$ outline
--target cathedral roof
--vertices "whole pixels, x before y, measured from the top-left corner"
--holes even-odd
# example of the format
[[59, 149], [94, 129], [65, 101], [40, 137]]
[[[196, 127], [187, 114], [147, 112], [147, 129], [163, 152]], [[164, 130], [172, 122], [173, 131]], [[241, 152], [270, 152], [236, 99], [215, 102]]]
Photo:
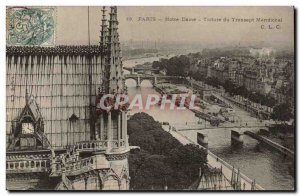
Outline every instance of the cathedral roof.
[[[26, 104], [26, 88], [30, 95], [34, 97], [35, 102], [30, 102], [29, 106], [35, 117], [42, 116], [45, 124], [45, 134], [51, 142], [53, 147], [58, 147], [72, 144], [77, 142], [90, 139], [90, 111], [94, 104], [98, 89], [103, 83], [103, 65], [101, 61], [101, 54], [92, 56], [88, 54], [97, 54], [86, 52], [93, 47], [83, 46], [72, 46], [48, 48], [36, 47], [21, 47], [7, 47], [6, 70], [6, 104], [7, 122], [6, 124], [7, 136], [12, 132], [11, 126], [14, 119], [18, 118]], [[77, 116], [78, 120], [73, 122], [69, 120], [73, 114]], [[47, 54], [55, 55], [50, 57]], [[46, 54], [40, 56], [37, 54]], [[33, 55], [28, 59], [29, 55]], [[44, 53], [49, 51], [51, 53]]]

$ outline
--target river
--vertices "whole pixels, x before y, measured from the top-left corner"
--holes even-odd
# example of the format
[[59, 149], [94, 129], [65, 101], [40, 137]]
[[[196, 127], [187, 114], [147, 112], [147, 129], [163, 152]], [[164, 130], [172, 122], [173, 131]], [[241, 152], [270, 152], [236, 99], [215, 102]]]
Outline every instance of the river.
[[[243, 148], [236, 149], [231, 147], [230, 136], [230, 130], [222, 129], [217, 130], [204, 130], [198, 131], [208, 135], [209, 146], [208, 146], [209, 150], [230, 164], [237, 168], [240, 168], [241, 172], [248, 176], [250, 179], [255, 179], [257, 183], [267, 190], [290, 190], [294, 189], [294, 178], [290, 174], [289, 167], [292, 163], [292, 161], [284, 159], [282, 155], [271, 151], [267, 148], [259, 144], [259, 142], [247, 136], [244, 136], [244, 143]], [[199, 118], [195, 117], [194, 113], [189, 110], [163, 110], [163, 112], [157, 104], [149, 110], [140, 110], [136, 107], [131, 111], [131, 115], [138, 112], [145, 112], [152, 116], [156, 120], [161, 122], [178, 123], [195, 122], [199, 121]], [[160, 94], [152, 88], [150, 81], [143, 81], [140, 88], [135, 87], [135, 81], [127, 79], [126, 84], [128, 87], [128, 92], [129, 96], [133, 96], [137, 94], [141, 94], [145, 96], [149, 94]], [[151, 62], [160, 59], [157, 57], [136, 59], [125, 61], [123, 63], [125, 67], [131, 67], [137, 64], [141, 64], [147, 62]], [[196, 140], [197, 131], [196, 130], [181, 132], [195, 142]], [[124, 74], [128, 73], [125, 69]]]

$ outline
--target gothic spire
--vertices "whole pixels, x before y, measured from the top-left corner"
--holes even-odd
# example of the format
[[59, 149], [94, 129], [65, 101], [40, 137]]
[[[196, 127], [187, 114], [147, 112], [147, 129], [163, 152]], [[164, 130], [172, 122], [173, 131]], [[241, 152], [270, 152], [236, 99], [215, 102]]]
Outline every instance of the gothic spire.
[[124, 87], [123, 77], [122, 72], [122, 67], [121, 52], [119, 40], [118, 25], [119, 24], [117, 18], [117, 7], [112, 5], [110, 12], [109, 24], [108, 31], [108, 50], [109, 70], [110, 74], [109, 79], [109, 92], [112, 93], [112, 92], [119, 93], [123, 91]]
[[102, 10], [102, 21], [101, 25], [100, 38], [100, 46], [104, 48], [107, 42], [107, 26], [106, 11], [107, 11], [105, 6], [103, 6], [101, 12]]

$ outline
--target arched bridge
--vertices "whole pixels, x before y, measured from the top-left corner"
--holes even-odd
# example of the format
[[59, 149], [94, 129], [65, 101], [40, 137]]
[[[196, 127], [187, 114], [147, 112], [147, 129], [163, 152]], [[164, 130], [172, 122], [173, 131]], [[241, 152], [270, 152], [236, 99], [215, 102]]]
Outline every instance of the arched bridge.
[[137, 72], [142, 72], [146, 74], [150, 74], [154, 73], [158, 74], [160, 70], [158, 69], [153, 68], [137, 67], [124, 67], [122, 68], [130, 72], [130, 74], [133, 74]]
[[149, 80], [153, 86], [155, 86], [163, 80], [165, 81], [166, 80], [183, 79], [184, 79], [184, 77], [178, 76], [172, 76], [156, 75], [138, 74], [126, 74], [128, 75], [123, 75], [125, 76], [125, 80], [130, 79], [132, 79], [136, 81], [137, 88], [138, 87], [140, 87], [143, 80]]

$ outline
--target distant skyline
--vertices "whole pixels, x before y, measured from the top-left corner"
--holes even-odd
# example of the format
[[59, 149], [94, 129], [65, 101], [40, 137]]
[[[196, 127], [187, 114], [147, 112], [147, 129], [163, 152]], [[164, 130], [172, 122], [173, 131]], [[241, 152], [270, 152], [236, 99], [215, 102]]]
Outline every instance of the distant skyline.
[[[119, 33], [121, 42], [132, 40], [137, 41], [178, 42], [200, 43], [204, 45], [225, 43], [251, 43], [266, 43], [266, 45], [274, 43], [278, 43], [292, 47], [294, 42], [294, 16], [293, 7], [126, 7], [118, 6]], [[56, 44], [79, 45], [85, 45], [89, 43], [88, 36], [88, 7], [57, 7], [56, 28]], [[99, 44], [100, 29], [102, 16], [101, 7], [89, 7], [90, 41], [91, 44]], [[269, 18], [282, 19], [282, 22], [259, 23], [239, 22], [206, 22], [202, 19], [207, 18], [223, 19], [226, 16], [231, 21], [233, 17], [242, 19], [257, 18]], [[182, 17], [189, 18], [195, 18], [202, 21], [191, 22], [173, 21], [164, 21], [167, 18], [178, 18], [181, 20]], [[148, 22], [150, 21], [143, 22], [137, 21], [139, 17], [155, 17], [156, 21]], [[261, 28], [262, 23], [266, 29], [269, 24], [273, 27], [280, 24], [280, 29], [276, 29], [270, 30]], [[128, 17], [132, 17], [133, 21], [128, 21]], [[161, 18], [163, 21], [157, 21]]]

